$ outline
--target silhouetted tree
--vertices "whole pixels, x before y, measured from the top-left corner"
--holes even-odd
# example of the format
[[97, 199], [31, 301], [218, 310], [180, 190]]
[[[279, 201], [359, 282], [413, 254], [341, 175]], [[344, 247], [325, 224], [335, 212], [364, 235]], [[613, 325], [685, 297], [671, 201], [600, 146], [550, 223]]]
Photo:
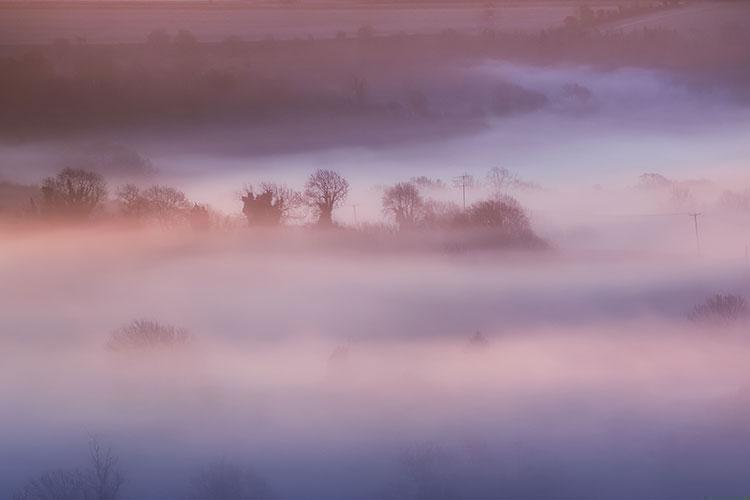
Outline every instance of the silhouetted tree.
[[511, 233], [522, 234], [530, 231], [530, 223], [525, 212], [519, 203], [512, 197], [507, 196], [501, 199], [496, 199], [477, 202], [470, 207], [467, 212], [469, 226], [481, 227], [506, 230]]
[[195, 203], [189, 212], [188, 218], [192, 229], [197, 232], [205, 232], [211, 229], [211, 219], [209, 211], [206, 206]]
[[277, 226], [281, 224], [291, 211], [298, 207], [302, 202], [300, 193], [281, 185], [273, 183], [262, 183], [257, 191], [251, 186], [247, 187], [242, 197], [243, 205], [243, 212], [250, 226]]
[[275, 498], [267, 482], [260, 476], [250, 469], [242, 469], [226, 462], [220, 461], [210, 465], [195, 475], [191, 480], [189, 498], [191, 500], [267, 500]]
[[392, 217], [398, 225], [400, 229], [406, 229], [416, 226], [422, 214], [422, 210], [424, 206], [424, 201], [415, 184], [410, 182], [399, 183], [385, 190], [382, 199], [383, 212]]
[[99, 500], [116, 500], [119, 492], [124, 482], [124, 479], [118, 465], [118, 459], [113, 453], [110, 447], [103, 447], [96, 437], [92, 437], [89, 445], [90, 457], [90, 467], [82, 474], [85, 490], [87, 492], [86, 499]]
[[750, 319], [750, 309], [746, 300], [743, 296], [728, 294], [717, 294], [710, 297], [703, 303], [695, 306], [688, 315], [689, 319], [694, 322], [701, 323], [727, 324], [741, 320], [745, 320]]
[[81, 473], [77, 471], [73, 471], [57, 470], [57, 471], [46, 472], [36, 479], [29, 480], [23, 488], [14, 494], [12, 500], [85, 500], [85, 491], [84, 482]]
[[120, 188], [117, 193], [124, 214], [139, 218], [152, 218], [164, 227], [170, 227], [175, 225], [186, 218], [192, 206], [185, 193], [172, 187], [163, 185], [154, 185], [142, 190], [131, 183]]
[[191, 335], [184, 329], [162, 324], [155, 321], [142, 319], [133, 322], [113, 332], [107, 344], [110, 349], [121, 352], [136, 351], [144, 351], [158, 349], [173, 348], [183, 346], [189, 342]]
[[318, 224], [322, 226], [331, 226], [333, 223], [332, 216], [333, 210], [344, 202], [348, 194], [349, 189], [349, 185], [346, 179], [335, 171], [329, 170], [317, 169], [309, 178], [305, 186], [304, 199], [308, 206], [315, 210], [318, 220]]
[[89, 443], [89, 466], [82, 470], [60, 470], [44, 473], [39, 478], [30, 480], [24, 487], [13, 496], [13, 500], [117, 500], [119, 493], [124, 482], [124, 478], [120, 470], [117, 457], [113, 453], [111, 448], [102, 446], [98, 438], [94, 436]]
[[54, 177], [49, 177], [44, 180], [41, 188], [42, 198], [42, 204], [41, 209], [45, 215], [79, 218], [88, 217], [100, 204], [105, 198], [107, 193], [106, 184], [102, 176], [96, 173], [80, 169], [66, 168]]

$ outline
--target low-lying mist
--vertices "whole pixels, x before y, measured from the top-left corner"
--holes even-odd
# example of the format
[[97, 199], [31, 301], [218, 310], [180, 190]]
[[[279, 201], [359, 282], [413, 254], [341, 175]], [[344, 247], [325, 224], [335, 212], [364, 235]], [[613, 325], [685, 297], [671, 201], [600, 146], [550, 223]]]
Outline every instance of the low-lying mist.
[[[749, 437], [748, 426], [747, 327], [697, 323], [687, 318], [693, 307], [714, 293], [748, 294], [747, 269], [737, 264], [641, 255], [587, 256], [565, 252], [450, 254], [362, 250], [308, 233], [260, 240], [254, 232], [214, 236], [98, 228], [28, 235], [5, 241], [2, 250], [2, 379], [25, 382], [2, 385], [1, 434], [4, 456], [13, 457], [0, 472], [0, 483], [10, 492], [49, 469], [86, 467], [89, 436], [112, 448], [124, 478], [122, 498], [189, 498], [201, 471], [248, 468], [264, 480], [276, 498], [394, 498], [693, 497], [740, 494], [748, 486], [741, 478]], [[141, 319], [177, 327], [187, 335], [177, 343], [173, 333], [154, 345], [112, 343], [113, 334]]]

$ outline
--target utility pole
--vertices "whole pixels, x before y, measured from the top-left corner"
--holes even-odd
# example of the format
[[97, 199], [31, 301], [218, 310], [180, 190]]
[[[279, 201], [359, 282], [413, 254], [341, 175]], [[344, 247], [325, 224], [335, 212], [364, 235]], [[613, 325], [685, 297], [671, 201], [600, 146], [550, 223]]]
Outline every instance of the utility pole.
[[695, 235], [696, 247], [697, 254], [700, 255], [700, 239], [699, 234], [698, 217], [703, 214], [695, 212], [693, 213], [689, 213], [688, 215], [693, 218]]
[[352, 204], [351, 206], [353, 210], [354, 225], [357, 226], [358, 226], [358, 222], [357, 211], [358, 204]]
[[464, 173], [454, 179], [454, 186], [461, 188], [462, 192], [462, 198], [463, 210], [466, 211], [466, 188], [471, 186], [473, 183], [473, 178], [469, 173]]

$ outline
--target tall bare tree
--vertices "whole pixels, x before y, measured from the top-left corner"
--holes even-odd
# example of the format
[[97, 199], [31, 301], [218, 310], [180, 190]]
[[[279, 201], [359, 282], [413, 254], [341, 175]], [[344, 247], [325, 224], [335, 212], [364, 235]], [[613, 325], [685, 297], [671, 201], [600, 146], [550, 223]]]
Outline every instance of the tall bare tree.
[[54, 177], [49, 177], [44, 180], [41, 188], [42, 196], [42, 211], [48, 215], [81, 218], [87, 217], [97, 208], [107, 195], [106, 183], [100, 174], [86, 170], [66, 168]]
[[305, 186], [304, 197], [306, 204], [315, 211], [318, 218], [318, 224], [322, 226], [330, 226], [333, 224], [332, 215], [334, 209], [339, 206], [345, 201], [349, 191], [349, 185], [347, 180], [337, 172], [331, 170], [317, 169], [309, 178]]
[[424, 206], [424, 201], [415, 184], [411, 182], [403, 182], [386, 189], [382, 198], [383, 211], [392, 217], [398, 225], [400, 229], [407, 229], [416, 225], [422, 213]]
[[172, 227], [187, 218], [193, 205], [182, 191], [166, 185], [153, 185], [143, 190], [132, 184], [128, 184], [118, 189], [117, 195], [124, 214], [138, 218], [151, 218], [164, 227]]

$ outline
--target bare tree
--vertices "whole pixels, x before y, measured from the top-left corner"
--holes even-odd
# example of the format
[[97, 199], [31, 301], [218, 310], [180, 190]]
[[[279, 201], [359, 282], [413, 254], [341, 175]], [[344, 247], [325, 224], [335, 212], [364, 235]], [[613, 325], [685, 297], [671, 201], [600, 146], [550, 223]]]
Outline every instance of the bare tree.
[[477, 202], [468, 209], [468, 221], [470, 226], [498, 229], [502, 229], [510, 233], [517, 234], [522, 234], [531, 231], [528, 217], [519, 203], [512, 197], [507, 196], [501, 199], [496, 199]]
[[507, 194], [509, 190], [516, 186], [519, 181], [517, 175], [506, 168], [502, 167], [494, 167], [487, 173], [486, 180], [493, 190], [493, 196], [501, 196]]
[[738, 295], [726, 294], [717, 294], [708, 298], [701, 304], [695, 306], [688, 315], [689, 320], [698, 323], [727, 324], [741, 320], [745, 320], [750, 319], [750, 308], [745, 297]]
[[242, 197], [243, 205], [243, 212], [250, 226], [277, 226], [283, 223], [293, 210], [300, 206], [302, 202], [302, 195], [298, 192], [279, 184], [266, 182], [260, 184], [259, 189], [254, 189], [252, 185], [245, 188], [245, 193]]
[[309, 178], [305, 186], [304, 199], [308, 206], [315, 210], [318, 220], [318, 224], [322, 226], [331, 226], [333, 223], [332, 216], [333, 210], [342, 204], [348, 195], [349, 185], [346, 179], [338, 173], [331, 170], [317, 169]]
[[117, 196], [124, 214], [133, 217], [143, 219], [151, 218], [164, 227], [171, 227], [186, 219], [192, 206], [193, 206], [183, 191], [164, 185], [154, 185], [143, 190], [132, 184], [128, 184], [118, 189]]
[[91, 437], [89, 446], [91, 466], [83, 475], [84, 484], [88, 494], [86, 498], [94, 500], [116, 500], [119, 492], [124, 482], [124, 479], [118, 465], [118, 459], [113, 453], [111, 448], [102, 446], [97, 437]]
[[211, 228], [211, 216], [207, 206], [195, 203], [189, 212], [188, 217], [191, 228], [196, 232], [208, 232]]
[[265, 479], [249, 469], [244, 469], [223, 461], [211, 464], [196, 474], [191, 481], [189, 499], [194, 500], [267, 500], [275, 497]]
[[190, 339], [189, 333], [184, 329], [159, 323], [155, 320], [136, 320], [112, 333], [107, 345], [111, 350], [126, 352], [179, 347], [185, 345]]
[[124, 482], [124, 478], [118, 466], [118, 460], [110, 447], [103, 447], [96, 436], [90, 438], [89, 447], [89, 466], [83, 470], [58, 470], [44, 473], [39, 478], [30, 480], [24, 487], [13, 496], [13, 500], [116, 500]]
[[81, 474], [77, 471], [56, 470], [42, 474], [39, 478], [30, 480], [26, 484], [22, 489], [14, 494], [13, 500], [85, 500], [85, 491], [84, 482]]
[[106, 184], [102, 176], [97, 173], [79, 169], [66, 168], [54, 177], [49, 177], [44, 180], [41, 188], [42, 196], [42, 211], [48, 215], [81, 218], [88, 217], [100, 204], [107, 195]]
[[181, 220], [185, 218], [189, 209], [191, 208], [191, 204], [185, 193], [172, 187], [163, 185], [153, 185], [143, 191], [142, 195], [148, 207], [149, 212], [162, 226], [173, 226]]
[[415, 184], [411, 182], [399, 183], [385, 190], [382, 199], [383, 210], [387, 215], [391, 215], [401, 230], [416, 226], [422, 214], [424, 205], [424, 201]]

